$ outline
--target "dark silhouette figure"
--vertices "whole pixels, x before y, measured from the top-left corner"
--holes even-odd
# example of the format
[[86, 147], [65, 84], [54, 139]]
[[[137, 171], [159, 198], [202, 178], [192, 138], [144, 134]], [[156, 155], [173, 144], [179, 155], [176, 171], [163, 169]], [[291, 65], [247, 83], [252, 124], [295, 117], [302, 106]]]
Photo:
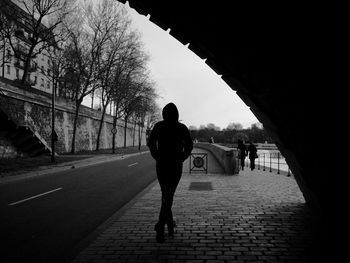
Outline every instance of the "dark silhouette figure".
[[250, 143], [247, 150], [248, 150], [249, 153], [250, 165], [251, 170], [254, 170], [255, 168], [255, 160], [257, 157], [257, 149], [255, 145], [251, 142]]
[[238, 145], [237, 147], [239, 152], [238, 153], [240, 161], [241, 169], [244, 170], [245, 162], [245, 158], [247, 154], [247, 148], [243, 142], [242, 140], [238, 140]]
[[164, 242], [164, 229], [166, 223], [168, 228], [168, 233], [171, 237], [174, 232], [174, 223], [172, 211], [173, 198], [178, 184], [182, 175], [183, 161], [189, 157], [193, 148], [193, 143], [188, 128], [183, 124], [178, 121], [179, 115], [177, 108], [174, 103], [168, 103], [163, 109], [162, 114], [164, 120], [156, 123], [150, 134], [148, 145], [152, 156], [156, 161], [156, 169], [158, 181], [161, 187], [162, 199], [158, 222], [155, 226], [155, 230], [157, 233], [157, 242]]

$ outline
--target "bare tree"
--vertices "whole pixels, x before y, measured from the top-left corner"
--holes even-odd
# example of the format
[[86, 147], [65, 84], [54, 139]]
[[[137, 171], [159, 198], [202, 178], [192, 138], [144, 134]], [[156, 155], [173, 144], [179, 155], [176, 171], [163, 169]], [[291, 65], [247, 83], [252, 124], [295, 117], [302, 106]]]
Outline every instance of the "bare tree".
[[56, 48], [56, 49], [49, 52], [48, 53], [49, 63], [47, 68], [46, 71], [41, 72], [49, 79], [53, 86], [53, 93], [58, 96], [60, 78], [61, 80], [64, 76], [65, 72], [65, 66], [63, 52], [62, 48]]
[[115, 153], [116, 145], [116, 138], [118, 130], [117, 127], [117, 121], [122, 117], [124, 113], [123, 108], [123, 103], [122, 103], [127, 95], [128, 91], [128, 87], [120, 84], [120, 78], [118, 77], [116, 81], [112, 83], [112, 100], [114, 107], [113, 123], [112, 142], [112, 151], [113, 155]]
[[210, 124], [207, 124], [207, 129], [212, 130], [214, 130], [219, 131], [220, 129], [221, 128], [212, 123], [208, 123]]
[[242, 130], [243, 128], [242, 124], [240, 123], [233, 122], [229, 123], [226, 129], [227, 130]]
[[[112, 0], [104, 0], [95, 6], [91, 4], [86, 5], [85, 8], [78, 10], [73, 21], [66, 22], [66, 29], [68, 33], [68, 39], [64, 50], [65, 64], [65, 75], [66, 87], [72, 98], [75, 103], [75, 114], [73, 128], [72, 145], [71, 152], [75, 153], [75, 142], [79, 110], [84, 98], [88, 95], [98, 90], [101, 97], [101, 116], [96, 145], [96, 151], [100, 146], [100, 138], [107, 106], [113, 102], [114, 108], [113, 130], [116, 131], [116, 124], [118, 119], [122, 117], [126, 117], [126, 123], [132, 111], [130, 104], [138, 96], [136, 80], [144, 78], [148, 57], [142, 49], [142, 44], [138, 33], [130, 29], [130, 21], [126, 16], [125, 12], [118, 3]], [[113, 143], [112, 148], [115, 149], [115, 133], [113, 133]]]
[[[1, 5], [1, 9], [6, 10], [0, 18], [0, 30], [1, 34], [5, 39], [14, 54], [15, 58], [24, 63], [22, 79], [21, 80], [22, 84], [26, 83], [30, 71], [33, 66], [32, 61], [45, 50], [47, 51], [56, 48], [57, 44], [60, 40], [60, 36], [54, 33], [54, 30], [59, 26], [70, 11], [74, 1], [66, 0], [35, 0], [29, 1], [21, 0], [17, 1], [24, 11], [22, 12], [13, 13], [13, 9], [15, 4], [8, 0], [2, 0]], [[22, 42], [18, 41], [19, 38]]]
[[106, 69], [99, 67], [99, 62], [105, 57], [105, 50], [108, 46], [111, 34], [117, 25], [117, 21], [110, 16], [108, 6], [106, 3], [111, 1], [104, 1], [94, 9], [92, 4], [88, 4], [83, 9], [78, 11], [75, 17], [76, 21], [73, 21], [66, 27], [69, 32], [68, 45], [66, 49], [67, 67], [67, 72], [71, 77], [72, 84], [70, 86], [73, 99], [75, 102], [75, 112], [72, 141], [71, 153], [75, 153], [75, 147], [76, 133], [79, 110], [84, 98], [96, 90], [101, 84], [99, 76]]
[[[146, 64], [148, 60], [148, 56], [143, 50], [139, 34], [134, 31], [129, 33], [128, 35], [125, 48], [123, 55], [119, 61], [120, 63], [116, 71], [113, 91], [113, 102], [115, 106], [115, 114], [113, 122], [114, 129], [116, 132], [116, 126], [117, 120], [124, 117], [124, 147], [126, 147], [126, 129], [128, 120], [133, 111], [133, 104], [139, 95], [139, 82], [137, 85], [137, 80], [139, 80], [146, 76], [145, 74], [146, 70]], [[112, 145], [113, 154], [115, 151], [115, 140], [116, 134], [113, 132]]]
[[[149, 86], [146, 91], [144, 96], [140, 99], [138, 104], [135, 110], [135, 121], [138, 125], [138, 147], [140, 151], [141, 146], [143, 131], [146, 125], [146, 133], [147, 134], [148, 129], [150, 129], [147, 125], [152, 125], [152, 127], [155, 123], [155, 122], [159, 120], [159, 115], [157, 117], [157, 112], [159, 113], [160, 109], [156, 104], [155, 100], [157, 96], [157, 94], [156, 94], [153, 86]], [[159, 111], [156, 110], [158, 109]]]
[[[144, 72], [144, 75], [139, 75], [140, 79], [134, 80], [130, 86], [132, 89], [131, 98], [125, 100], [125, 104], [124, 111], [125, 112], [124, 119], [124, 149], [126, 146], [126, 132], [128, 119], [134, 114], [138, 120], [139, 126], [140, 127], [144, 128], [145, 119], [146, 113], [149, 109], [152, 100], [156, 98], [156, 93], [154, 89], [154, 83], [150, 81], [149, 75]], [[140, 137], [139, 140], [140, 143]]]
[[116, 25], [110, 33], [104, 53], [100, 60], [98, 62], [99, 71], [100, 73], [98, 77], [100, 84], [99, 88], [101, 93], [102, 111], [96, 144], [96, 150], [99, 150], [101, 130], [107, 107], [117, 95], [125, 94], [120, 92], [120, 82], [121, 76], [127, 68], [128, 54], [129, 45], [128, 44], [128, 40], [130, 32], [130, 21], [123, 10], [119, 8], [115, 1], [105, 1], [104, 4], [107, 9], [105, 17], [111, 20]]
[[149, 108], [146, 114], [145, 120], [146, 130], [146, 134], [148, 135], [153, 128], [156, 122], [160, 121], [161, 119], [161, 110], [160, 108], [155, 101], [156, 100], [152, 100], [150, 103]]
[[[141, 98], [141, 96], [140, 95], [136, 95], [136, 97], [134, 93], [129, 92], [126, 97], [123, 104], [124, 108], [124, 148], [126, 148], [127, 144], [127, 126], [129, 119], [132, 115], [136, 109], [138, 102]], [[134, 91], [136, 94], [138, 91], [138, 85], [134, 83], [132, 83], [129, 85], [129, 89]]]
[[[2, 72], [2, 77], [5, 77], [5, 67], [6, 63], [11, 63], [11, 58], [12, 56], [10, 47], [8, 44], [7, 38], [5, 33], [1, 28], [3, 26], [7, 24], [7, 20], [3, 13], [0, 13], [0, 46], [0, 50], [2, 54], [1, 58]], [[1, 23], [3, 23], [2, 26], [1, 25]]]

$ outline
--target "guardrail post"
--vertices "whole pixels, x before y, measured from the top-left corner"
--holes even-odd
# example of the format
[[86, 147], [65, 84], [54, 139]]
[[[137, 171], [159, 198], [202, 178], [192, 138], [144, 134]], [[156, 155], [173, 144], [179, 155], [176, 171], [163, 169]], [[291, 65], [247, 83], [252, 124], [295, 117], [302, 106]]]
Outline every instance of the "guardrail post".
[[263, 171], [265, 171], [265, 152], [263, 155]]

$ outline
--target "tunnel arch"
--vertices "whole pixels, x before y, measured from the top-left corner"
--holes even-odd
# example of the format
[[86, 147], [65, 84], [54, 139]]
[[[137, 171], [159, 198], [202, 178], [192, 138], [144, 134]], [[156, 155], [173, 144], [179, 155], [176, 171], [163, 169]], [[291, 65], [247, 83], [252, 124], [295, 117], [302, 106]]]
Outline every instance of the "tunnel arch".
[[313, 7], [274, 3], [269, 6], [265, 3], [256, 6], [225, 2], [218, 4], [199, 1], [167, 1], [117, 0], [123, 3], [128, 2], [129, 6], [142, 15], [148, 16], [150, 21], [156, 24], [186, 46], [202, 59], [231, 87], [271, 134], [281, 152], [285, 157], [308, 204], [317, 210], [326, 209], [326, 201], [327, 192], [322, 162], [318, 157], [310, 154], [321, 150], [313, 129], [319, 121], [318, 116], [322, 101], [317, 99], [318, 89], [314, 78], [320, 61], [319, 54], [322, 48], [318, 41], [322, 40], [322, 26]]

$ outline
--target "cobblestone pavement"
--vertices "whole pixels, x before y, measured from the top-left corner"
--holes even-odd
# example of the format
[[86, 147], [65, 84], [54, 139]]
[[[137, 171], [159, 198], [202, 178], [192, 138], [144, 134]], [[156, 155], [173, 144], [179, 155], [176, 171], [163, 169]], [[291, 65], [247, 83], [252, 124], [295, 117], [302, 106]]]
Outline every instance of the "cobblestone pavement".
[[184, 174], [175, 196], [173, 211], [177, 224], [176, 231], [174, 237], [167, 237], [165, 243], [161, 244], [156, 243], [154, 228], [159, 209], [160, 199], [160, 189], [158, 183], [154, 186], [128, 208], [125, 213], [117, 218], [87, 247], [73, 260], [74, 263], [83, 262], [193, 262], [223, 263], [228, 262], [313, 262], [317, 253], [323, 251], [317, 251], [318, 219], [306, 205], [303, 197], [293, 178], [260, 171], [245, 171], [236, 176], [231, 176], [215, 174], [202, 175]]

